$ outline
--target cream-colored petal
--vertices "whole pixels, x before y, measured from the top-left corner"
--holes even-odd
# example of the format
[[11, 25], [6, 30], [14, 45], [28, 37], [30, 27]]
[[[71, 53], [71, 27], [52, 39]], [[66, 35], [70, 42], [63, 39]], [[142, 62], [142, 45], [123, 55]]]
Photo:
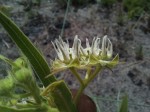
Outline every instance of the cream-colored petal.
[[80, 38], [79, 40], [77, 35], [76, 35], [74, 40], [73, 47], [73, 52], [74, 58], [72, 59], [79, 58], [80, 54], [79, 55], [80, 52], [81, 42]]
[[101, 51], [99, 47], [100, 45], [100, 38], [96, 37], [94, 40], [94, 42], [92, 44], [92, 54], [98, 56], [100, 51]]
[[90, 46], [89, 41], [86, 37], [86, 48], [89, 48]]
[[102, 46], [101, 50], [102, 50], [101, 54], [102, 58], [106, 56], [107, 54], [106, 50], [107, 48], [106, 49], [107, 40], [107, 36], [106, 34], [103, 38], [102, 42]]
[[[61, 51], [57, 45], [58, 44], [54, 44], [52, 41], [52, 44], [57, 54], [58, 58], [62, 61], [64, 61], [64, 58]], [[56, 47], [57, 47], [57, 48], [56, 49]]]
[[65, 46], [63, 42], [56, 40], [56, 44], [57, 46], [60, 50], [63, 56], [64, 60], [69, 60], [70, 59], [69, 54], [69, 52], [66, 48], [65, 50]]
[[107, 57], [110, 58], [112, 57], [113, 51], [113, 47], [111, 42], [108, 38], [108, 40], [107, 53]]
[[81, 46], [80, 48], [81, 54], [85, 56], [88, 55], [86, 50]]

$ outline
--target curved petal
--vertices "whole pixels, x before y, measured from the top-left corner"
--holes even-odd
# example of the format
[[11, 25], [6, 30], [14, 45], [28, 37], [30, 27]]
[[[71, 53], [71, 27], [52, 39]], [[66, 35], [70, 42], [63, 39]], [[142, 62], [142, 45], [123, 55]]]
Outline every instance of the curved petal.
[[107, 53], [107, 57], [108, 59], [112, 57], [113, 51], [113, 47], [111, 42], [108, 38], [108, 40]]

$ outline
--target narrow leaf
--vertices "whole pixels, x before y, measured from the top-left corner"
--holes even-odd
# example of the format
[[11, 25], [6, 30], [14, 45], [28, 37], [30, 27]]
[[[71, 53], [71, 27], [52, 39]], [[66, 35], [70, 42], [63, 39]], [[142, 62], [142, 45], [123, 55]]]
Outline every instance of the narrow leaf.
[[128, 112], [128, 96], [126, 96], [128, 95], [124, 96], [121, 104], [120, 111], [118, 112]]

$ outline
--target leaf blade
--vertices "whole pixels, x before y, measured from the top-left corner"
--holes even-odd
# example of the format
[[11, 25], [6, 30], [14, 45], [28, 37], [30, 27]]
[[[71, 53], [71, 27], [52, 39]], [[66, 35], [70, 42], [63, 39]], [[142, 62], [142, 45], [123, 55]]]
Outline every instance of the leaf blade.
[[121, 105], [120, 110], [119, 112], [128, 112], [128, 96], [126, 94], [123, 98]]

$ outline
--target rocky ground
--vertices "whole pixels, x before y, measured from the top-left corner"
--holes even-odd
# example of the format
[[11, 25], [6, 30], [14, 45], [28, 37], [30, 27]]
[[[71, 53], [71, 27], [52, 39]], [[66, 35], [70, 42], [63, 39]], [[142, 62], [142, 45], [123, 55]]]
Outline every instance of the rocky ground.
[[[83, 45], [85, 44], [85, 38], [92, 40], [94, 36], [102, 37], [107, 34], [113, 44], [114, 48], [114, 55], [119, 54], [120, 58], [120, 63], [113, 71], [105, 70], [99, 74], [84, 92], [88, 94], [97, 99], [97, 103], [101, 109], [101, 112], [115, 112], [116, 106], [116, 100], [120, 93], [120, 99], [125, 93], [129, 95], [130, 107], [128, 112], [149, 112], [150, 108], [150, 49], [150, 15], [146, 13], [142, 15], [137, 19], [133, 21], [130, 20], [125, 17], [123, 18], [121, 24], [118, 16], [120, 8], [118, 3], [110, 9], [105, 8], [98, 4], [89, 4], [83, 7], [74, 7], [70, 6], [66, 20], [66, 23], [64, 27], [63, 39], [68, 39], [71, 44], [75, 35], [78, 35], [81, 40]], [[35, 7], [31, 10], [34, 10], [34, 14], [38, 12], [35, 16], [24, 11], [22, 6], [18, 5], [15, 1], [13, 2], [8, 0], [4, 2], [5, 1], [1, 0], [4, 5], [8, 5], [12, 7], [11, 17], [15, 22], [23, 31], [30, 39], [43, 53], [48, 61], [55, 58], [56, 54], [51, 43], [51, 42], [58, 38], [58, 36], [62, 34], [62, 27], [66, 10], [59, 5], [53, 1], [43, 1], [40, 8]], [[7, 34], [0, 25], [0, 53], [12, 59], [16, 59], [19, 55], [18, 50], [13, 42], [9, 38]], [[65, 71], [56, 75], [58, 79], [65, 79], [68, 85], [72, 88], [77, 88], [79, 85], [69, 71]], [[9, 68], [2, 62], [0, 62], [0, 76], [6, 75], [5, 69]], [[111, 100], [108, 99], [115, 99]]]

